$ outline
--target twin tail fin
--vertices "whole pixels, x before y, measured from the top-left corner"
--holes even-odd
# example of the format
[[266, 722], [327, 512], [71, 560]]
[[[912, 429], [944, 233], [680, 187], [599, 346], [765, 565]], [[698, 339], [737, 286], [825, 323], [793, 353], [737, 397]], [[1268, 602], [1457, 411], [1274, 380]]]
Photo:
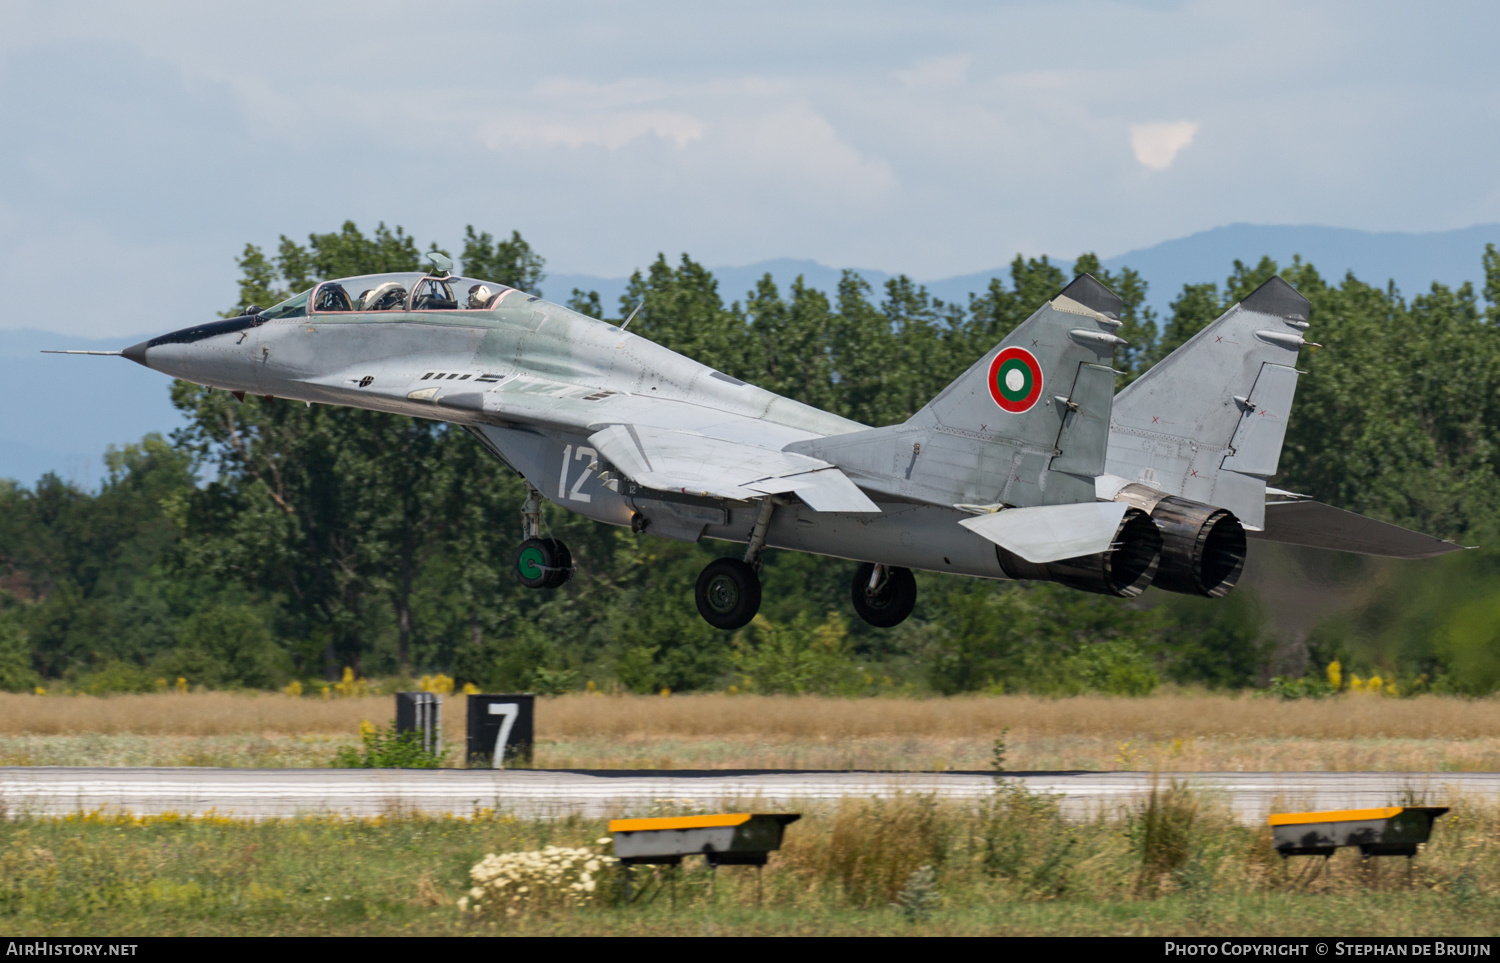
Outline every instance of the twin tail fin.
[[1035, 506], [1094, 501], [1096, 476], [1104, 471], [1115, 379], [1111, 364], [1116, 346], [1126, 343], [1115, 333], [1120, 325], [1121, 299], [1090, 275], [1080, 275], [903, 424], [794, 443], [787, 450], [830, 461], [868, 491], [924, 503], [988, 510], [1001, 506]]

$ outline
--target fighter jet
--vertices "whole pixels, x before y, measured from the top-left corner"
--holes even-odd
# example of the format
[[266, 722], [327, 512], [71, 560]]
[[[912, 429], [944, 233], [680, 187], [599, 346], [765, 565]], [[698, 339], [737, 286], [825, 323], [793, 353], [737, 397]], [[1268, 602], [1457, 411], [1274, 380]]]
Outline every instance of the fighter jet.
[[1266, 488], [1282, 444], [1308, 302], [1275, 278], [1114, 398], [1121, 300], [1092, 277], [1081, 274], [903, 424], [873, 428], [766, 391], [662, 347], [629, 331], [494, 281], [454, 276], [452, 260], [434, 252], [432, 271], [329, 279], [274, 306], [182, 329], [113, 352], [156, 371], [229, 392], [367, 409], [449, 422], [465, 430], [527, 483], [513, 573], [529, 588], [558, 587], [574, 573], [568, 546], [541, 533], [544, 502], [653, 537], [744, 543], [744, 553], [708, 563], [694, 586], [697, 609], [709, 624], [728, 631], [748, 624], [760, 606], [760, 558], [769, 547], [856, 560], [850, 598], [859, 617], [876, 627], [893, 627], [913, 612], [917, 569], [987, 578], [1053, 581], [1086, 591], [1130, 598], [1154, 583], [1169, 590], [1218, 597], [1231, 589], [1245, 562], [1246, 536], [1378, 554], [1433, 555], [1457, 546]]

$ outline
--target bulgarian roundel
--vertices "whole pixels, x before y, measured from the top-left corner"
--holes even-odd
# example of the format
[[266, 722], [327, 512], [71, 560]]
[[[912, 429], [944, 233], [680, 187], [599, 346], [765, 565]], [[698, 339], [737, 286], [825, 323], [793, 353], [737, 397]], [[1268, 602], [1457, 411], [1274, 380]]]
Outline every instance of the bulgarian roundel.
[[1019, 347], [1007, 347], [993, 359], [989, 369], [988, 385], [993, 400], [1004, 410], [1011, 413], [1021, 413], [1030, 409], [1040, 397], [1043, 389], [1043, 378], [1041, 369], [1035, 357], [1028, 351]]

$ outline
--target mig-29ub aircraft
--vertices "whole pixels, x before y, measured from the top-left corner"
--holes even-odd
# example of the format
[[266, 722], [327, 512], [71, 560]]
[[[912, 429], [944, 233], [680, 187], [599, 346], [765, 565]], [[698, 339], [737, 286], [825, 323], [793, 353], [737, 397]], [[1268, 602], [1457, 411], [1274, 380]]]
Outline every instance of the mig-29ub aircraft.
[[[765, 547], [775, 547], [859, 560], [851, 594], [857, 614], [876, 627], [896, 626], [916, 604], [913, 568], [998, 579], [1040, 579], [1109, 595], [1134, 596], [1151, 584], [1209, 596], [1227, 592], [1244, 561], [1242, 523], [1281, 517], [1246, 496], [1258, 480], [1264, 498], [1265, 459], [1241, 466], [1244, 436], [1279, 451], [1281, 434], [1239, 424], [1219, 443], [1219, 461], [1208, 467], [1194, 456], [1212, 447], [1223, 389], [1168, 359], [1121, 394], [1121, 419], [1111, 420], [1120, 299], [1090, 276], [1079, 276], [905, 423], [874, 429], [755, 387], [629, 333], [626, 326], [606, 324], [496, 282], [453, 276], [451, 259], [430, 253], [435, 270], [327, 280], [269, 309], [181, 329], [113, 353], [157, 371], [235, 393], [349, 406], [450, 422], [465, 429], [528, 484], [514, 572], [528, 587], [556, 587], [573, 573], [567, 546], [540, 533], [543, 499], [601, 521], [677, 540], [714, 539], [747, 544], [742, 558], [720, 558], [707, 565], [695, 585], [697, 609], [713, 626], [731, 630], [749, 623], [760, 603], [759, 562]], [[1295, 320], [1261, 308], [1256, 293], [1214, 325], [1242, 316], [1293, 360], [1301, 339]], [[1260, 374], [1237, 404], [1247, 412], [1289, 382]], [[1296, 542], [1306, 519], [1287, 518], [1259, 534]], [[1244, 343], [1228, 368], [1272, 367]], [[1206, 412], [1156, 434], [1161, 401], [1172, 416]], [[1180, 369], [1185, 381], [1176, 396], [1162, 372]], [[1202, 335], [1180, 349], [1195, 359]], [[1339, 548], [1317, 531], [1308, 543]]]

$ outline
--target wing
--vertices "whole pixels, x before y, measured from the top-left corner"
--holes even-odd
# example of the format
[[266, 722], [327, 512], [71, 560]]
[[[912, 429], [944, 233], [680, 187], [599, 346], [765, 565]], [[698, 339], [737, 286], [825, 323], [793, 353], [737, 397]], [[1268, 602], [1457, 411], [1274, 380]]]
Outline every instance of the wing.
[[600, 390], [521, 375], [489, 390], [425, 388], [409, 393], [408, 400], [426, 402], [485, 423], [542, 425], [591, 432], [590, 443], [618, 470], [641, 487], [751, 501], [769, 494], [794, 493], [817, 512], [879, 513], [880, 509], [842, 472], [824, 460], [781, 450], [786, 444], [811, 437], [812, 433], [693, 404]]
[[637, 484], [652, 489], [748, 500], [771, 494], [793, 492], [816, 511], [870, 513], [880, 509], [839, 470], [818, 459], [679, 429], [661, 428], [643, 424], [615, 424], [591, 434], [590, 442], [608, 461]]
[[1263, 531], [1246, 530], [1246, 535], [1263, 540], [1369, 555], [1399, 558], [1427, 558], [1463, 549], [1461, 545], [1310, 500], [1268, 502], [1265, 506], [1265, 526]]

